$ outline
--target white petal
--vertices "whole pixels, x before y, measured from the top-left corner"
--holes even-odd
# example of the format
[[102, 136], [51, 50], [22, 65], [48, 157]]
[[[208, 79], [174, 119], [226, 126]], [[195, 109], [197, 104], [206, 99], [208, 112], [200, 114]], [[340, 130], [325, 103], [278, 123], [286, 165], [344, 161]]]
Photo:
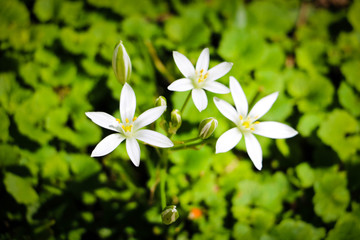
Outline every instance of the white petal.
[[204, 90], [202, 89], [193, 89], [192, 92], [192, 98], [194, 103], [196, 107], [199, 111], [200, 112], [205, 109], [206, 109], [208, 102], [206, 94]]
[[268, 121], [266, 122], [261, 122], [258, 124], [254, 125], [255, 131], [254, 129], [253, 133], [266, 137], [276, 139], [290, 138], [298, 134], [296, 130], [289, 126], [285, 124], [277, 122]]
[[247, 116], [248, 110], [248, 104], [245, 93], [244, 92], [240, 84], [234, 77], [230, 76], [230, 89], [233, 100], [235, 104], [236, 110], [237, 108], [238, 113], [244, 117]]
[[155, 131], [144, 129], [142, 130], [140, 130], [137, 132], [135, 137], [139, 140], [144, 142], [150, 145], [157, 146], [155, 147], [168, 148], [174, 146], [174, 145], [170, 139], [162, 134]]
[[209, 53], [209, 49], [207, 48], [205, 48], [201, 53], [197, 61], [196, 67], [196, 71], [201, 71], [203, 69], [205, 73], [208, 69], [209, 65], [209, 58], [210, 60]]
[[257, 102], [249, 113], [248, 116], [254, 120], [256, 120], [263, 116], [264, 115], [269, 111], [273, 104], [276, 100], [278, 96], [278, 92], [275, 92], [261, 99]]
[[90, 118], [93, 122], [100, 126], [104, 128], [118, 132], [118, 131], [116, 128], [119, 124], [114, 117], [104, 112], [85, 112], [86, 116]]
[[218, 82], [214, 81], [206, 81], [205, 86], [202, 88], [204, 89], [211, 92], [219, 94], [226, 94], [230, 92], [229, 88], [228, 88], [224, 85]]
[[130, 159], [136, 167], [138, 167], [140, 163], [140, 147], [138, 143], [135, 138], [127, 138], [126, 141], [126, 148], [128, 155]]
[[231, 70], [233, 64], [228, 62], [222, 62], [209, 70], [208, 73], [207, 81], [212, 81], [216, 80], [220, 78], [226, 74]]
[[216, 106], [221, 113], [227, 118], [231, 121], [237, 125], [240, 120], [239, 121], [239, 116], [237, 112], [234, 107], [227, 102], [223, 100], [216, 97], [213, 98], [213, 99]]
[[140, 115], [134, 122], [134, 130], [141, 128], [150, 124], [159, 118], [163, 113], [166, 109], [166, 106], [161, 106], [157, 107], [149, 109]]
[[258, 170], [261, 170], [262, 166], [262, 150], [260, 144], [254, 135], [250, 133], [246, 133], [248, 134], [244, 134], [245, 141], [247, 152], [250, 158], [255, 166]]
[[195, 71], [194, 67], [188, 58], [186, 57], [182, 54], [176, 51], [173, 52], [173, 57], [176, 64], [182, 74], [187, 78], [191, 78], [195, 75]]
[[125, 83], [122, 89], [120, 99], [120, 111], [121, 119], [123, 123], [126, 122], [126, 119], [133, 119], [135, 113], [136, 105], [136, 99], [134, 91], [128, 83]]
[[190, 90], [194, 88], [191, 80], [186, 78], [182, 78], [175, 81], [168, 86], [168, 90], [172, 91], [176, 91], [181, 92]]
[[92, 152], [91, 157], [98, 157], [103, 156], [110, 153], [111, 152], [125, 139], [125, 137], [119, 134], [115, 133], [116, 134], [112, 134], [106, 137], [101, 141], [100, 141]]
[[227, 131], [220, 136], [216, 143], [216, 153], [220, 153], [229, 151], [230, 150], [236, 146], [240, 141], [242, 137], [240, 130], [236, 127]]

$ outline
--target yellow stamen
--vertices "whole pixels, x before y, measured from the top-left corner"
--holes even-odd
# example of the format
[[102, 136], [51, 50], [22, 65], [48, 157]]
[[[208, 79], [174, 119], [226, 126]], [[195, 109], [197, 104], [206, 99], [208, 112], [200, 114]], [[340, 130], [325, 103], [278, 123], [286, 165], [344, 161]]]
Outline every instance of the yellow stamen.
[[125, 132], [126, 130], [126, 129], [124, 125], [122, 125], [122, 128]]
[[239, 116], [240, 120], [243, 120], [243, 116], [241, 115]]
[[257, 121], [252, 124], [259, 124], [261, 122]]
[[254, 127], [251, 127], [250, 130], [253, 131], [255, 130]]
[[137, 119], [136, 115], [133, 119], [133, 122]]
[[129, 119], [127, 118], [125, 119], [126, 123], [129, 123]]
[[204, 70], [202, 68], [200, 71], [200, 74], [202, 74]]
[[116, 121], [119, 123], [121, 123], [121, 120], [117, 118], [116, 117]]
[[250, 125], [248, 121], [246, 121], [243, 123], [243, 127], [244, 126], [247, 128], [249, 128]]

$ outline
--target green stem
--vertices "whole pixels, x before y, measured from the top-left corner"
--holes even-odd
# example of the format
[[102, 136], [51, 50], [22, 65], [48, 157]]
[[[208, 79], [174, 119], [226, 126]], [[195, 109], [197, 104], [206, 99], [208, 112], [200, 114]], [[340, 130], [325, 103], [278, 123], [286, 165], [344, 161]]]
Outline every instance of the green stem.
[[186, 105], [187, 105], [188, 102], [191, 96], [192, 91], [190, 91], [180, 111], [182, 114], [184, 110]]
[[183, 144], [172, 147], [171, 150], [180, 150], [182, 149], [191, 148], [199, 145], [203, 145], [207, 143], [208, 142], [210, 141], [204, 140], [196, 143], [188, 144]]
[[166, 187], [167, 169], [168, 161], [167, 150], [164, 150], [162, 156], [161, 155], [163, 166], [161, 170], [160, 177], [160, 190], [161, 202], [162, 210], [165, 209], [166, 205]]
[[182, 145], [187, 143], [195, 141], [201, 139], [200, 137], [197, 137], [189, 139], [185, 140], [176, 142], [178, 143], [176, 146]]
[[164, 210], [166, 206], [166, 200], [165, 185], [166, 171], [165, 169], [161, 169], [160, 180], [160, 186], [161, 202], [162, 210]]

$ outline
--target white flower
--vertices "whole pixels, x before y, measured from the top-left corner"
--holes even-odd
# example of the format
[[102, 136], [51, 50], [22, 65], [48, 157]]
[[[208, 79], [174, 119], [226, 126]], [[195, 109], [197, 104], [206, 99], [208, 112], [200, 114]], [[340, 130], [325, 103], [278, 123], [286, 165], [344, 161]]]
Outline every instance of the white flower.
[[113, 151], [122, 141], [126, 140], [126, 150], [131, 160], [135, 166], [139, 166], [140, 160], [140, 148], [137, 139], [153, 146], [164, 148], [172, 147], [173, 145], [172, 141], [165, 136], [152, 130], [140, 129], [150, 124], [156, 120], [162, 115], [166, 108], [166, 106], [161, 106], [150, 109], [141, 114], [138, 118], [135, 117], [136, 99], [134, 91], [126, 82], [121, 92], [120, 101], [120, 112], [121, 120], [103, 112], [87, 112], [85, 113], [93, 122], [102, 127], [117, 132], [106, 137], [97, 144], [91, 155], [93, 157], [97, 157], [105, 155]]
[[232, 128], [221, 135], [216, 144], [216, 153], [227, 152], [236, 146], [244, 135], [247, 152], [250, 158], [258, 170], [261, 170], [262, 166], [262, 150], [260, 145], [254, 134], [255, 134], [275, 139], [288, 138], [295, 136], [298, 132], [292, 128], [284, 124], [277, 122], [269, 121], [259, 122], [257, 120], [269, 111], [278, 96], [278, 91], [261, 99], [257, 102], [248, 114], [248, 103], [245, 95], [239, 83], [234, 77], [230, 77], [230, 90], [236, 109], [231, 105], [225, 101], [214, 97], [214, 103], [222, 114], [236, 125], [236, 127]]
[[208, 102], [206, 94], [204, 90], [220, 94], [224, 94], [229, 93], [229, 89], [221, 83], [215, 81], [223, 76], [229, 72], [232, 67], [232, 63], [227, 62], [223, 62], [212, 68], [208, 71], [209, 63], [209, 49], [205, 48], [201, 53], [198, 60], [196, 66], [196, 70], [194, 67], [188, 58], [187, 58], [182, 54], [178, 52], [174, 51], [173, 54], [174, 59], [177, 66], [185, 78], [179, 79], [175, 81], [167, 87], [169, 90], [182, 92], [185, 91], [192, 90], [192, 98], [194, 103], [196, 107], [200, 112], [207, 107]]

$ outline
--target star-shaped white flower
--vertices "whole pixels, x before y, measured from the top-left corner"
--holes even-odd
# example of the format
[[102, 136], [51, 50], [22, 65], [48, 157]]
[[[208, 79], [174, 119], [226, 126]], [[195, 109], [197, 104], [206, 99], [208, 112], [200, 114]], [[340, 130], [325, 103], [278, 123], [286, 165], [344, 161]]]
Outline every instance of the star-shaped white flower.
[[126, 150], [131, 160], [135, 166], [139, 166], [140, 160], [140, 148], [137, 139], [151, 145], [162, 148], [172, 147], [173, 145], [172, 141], [167, 137], [157, 132], [150, 130], [140, 129], [150, 124], [159, 118], [166, 109], [166, 106], [161, 106], [150, 109], [141, 114], [138, 118], [135, 117], [136, 99], [134, 91], [129, 84], [125, 83], [121, 92], [120, 101], [120, 112], [121, 120], [103, 112], [87, 112], [85, 113], [93, 122], [102, 127], [117, 132], [106, 137], [101, 141], [100, 141], [92, 152], [91, 156], [96, 157], [103, 156], [113, 151], [122, 141], [126, 140]]
[[201, 53], [198, 59], [195, 69], [189, 59], [182, 54], [178, 52], [174, 51], [173, 54], [174, 59], [177, 66], [181, 72], [185, 77], [177, 80], [172, 83], [167, 88], [172, 91], [176, 91], [180, 92], [192, 90], [192, 98], [194, 103], [196, 107], [200, 112], [205, 109], [206, 109], [208, 102], [206, 94], [204, 90], [220, 94], [224, 94], [229, 93], [229, 89], [224, 85], [220, 83], [215, 81], [223, 76], [229, 72], [233, 64], [228, 62], [223, 62], [208, 70], [209, 64], [209, 49], [205, 48]]
[[236, 126], [222, 134], [217, 141], [216, 146], [216, 153], [227, 152], [236, 146], [240, 141], [243, 135], [244, 135], [247, 152], [250, 158], [258, 170], [261, 170], [262, 166], [262, 150], [260, 145], [254, 134], [255, 134], [270, 138], [277, 139], [289, 138], [295, 136], [298, 132], [292, 128], [284, 124], [277, 122], [269, 121], [259, 122], [257, 120], [269, 111], [278, 96], [278, 91], [261, 99], [257, 102], [248, 114], [248, 103], [245, 95], [238, 81], [234, 77], [230, 77], [230, 89], [233, 100], [235, 104], [235, 108], [226, 101], [214, 97], [214, 102], [219, 111], [227, 118], [233, 122]]

